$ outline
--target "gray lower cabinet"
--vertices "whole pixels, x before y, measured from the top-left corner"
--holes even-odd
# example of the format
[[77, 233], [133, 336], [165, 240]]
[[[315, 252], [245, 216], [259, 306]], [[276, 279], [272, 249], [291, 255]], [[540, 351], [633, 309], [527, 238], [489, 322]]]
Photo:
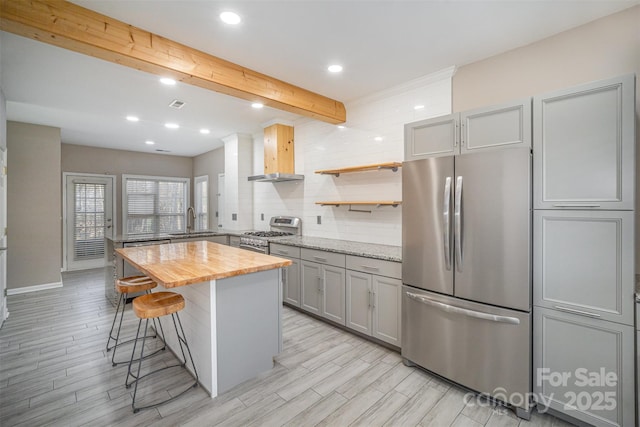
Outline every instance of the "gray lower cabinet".
[[534, 392], [540, 409], [548, 407], [595, 426], [619, 426], [627, 427], [635, 425], [634, 370], [634, 328], [631, 326], [534, 306]]
[[[396, 346], [401, 347], [401, 307], [402, 283], [399, 278], [401, 274], [401, 264], [397, 263], [352, 256], [347, 256], [346, 285], [346, 326], [364, 334], [369, 335]], [[395, 277], [386, 277], [379, 274], [387, 274]], [[369, 272], [374, 270], [377, 274], [373, 274]]]
[[292, 261], [291, 265], [284, 269], [283, 282], [283, 297], [284, 301], [296, 307], [300, 307], [301, 299], [300, 266], [300, 259], [284, 257]]
[[534, 209], [571, 208], [602, 209], [634, 209], [635, 110], [635, 78], [632, 74], [621, 77], [594, 82], [537, 96], [533, 100]]
[[292, 261], [293, 264], [283, 269], [283, 300], [288, 304], [297, 307], [301, 307], [301, 284], [300, 261], [300, 248], [285, 245], [270, 243], [270, 254], [276, 256], [288, 259]]
[[240, 244], [240, 237], [238, 236], [229, 236], [229, 246], [239, 248]]
[[301, 271], [301, 308], [344, 326], [345, 324], [345, 255], [317, 250], [302, 248], [301, 253], [301, 261], [300, 265]]
[[531, 97], [503, 104], [491, 106], [410, 123], [405, 125], [405, 161], [434, 157], [455, 155], [482, 150], [500, 148], [507, 146], [531, 146]]

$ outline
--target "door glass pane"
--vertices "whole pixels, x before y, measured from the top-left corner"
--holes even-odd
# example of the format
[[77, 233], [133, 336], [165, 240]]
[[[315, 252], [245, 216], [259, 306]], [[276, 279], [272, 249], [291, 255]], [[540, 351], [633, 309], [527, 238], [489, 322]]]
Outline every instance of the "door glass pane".
[[90, 183], [80, 183], [76, 182], [74, 185], [74, 217], [73, 225], [74, 229], [73, 238], [73, 257], [74, 261], [78, 261], [96, 259], [104, 257], [104, 236], [106, 223], [105, 222], [105, 204], [106, 184]]

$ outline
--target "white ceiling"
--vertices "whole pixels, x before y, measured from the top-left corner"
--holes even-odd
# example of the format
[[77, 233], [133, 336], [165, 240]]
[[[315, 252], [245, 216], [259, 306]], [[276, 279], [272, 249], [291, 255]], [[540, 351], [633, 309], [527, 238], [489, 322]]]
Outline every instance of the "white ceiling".
[[[451, 66], [461, 66], [541, 39], [638, 4], [640, 0], [570, 0], [432, 1], [350, 0], [295, 1], [73, 0], [77, 4], [260, 72], [341, 101], [347, 102]], [[221, 146], [221, 138], [236, 132], [258, 133], [264, 124], [275, 119], [294, 121], [300, 116], [269, 108], [254, 111], [249, 102], [183, 84], [170, 87], [161, 85], [155, 76], [0, 31], [0, 79], [7, 101], [8, 119], [60, 127], [63, 142], [137, 151], [169, 150], [174, 155], [194, 156]], [[218, 16], [222, 10], [234, 10], [244, 19], [238, 27], [231, 27], [219, 21]], [[325, 69], [332, 63], [342, 63], [345, 72], [331, 76]], [[174, 98], [187, 102], [179, 111], [167, 107]], [[168, 121], [180, 123], [180, 130], [168, 130], [162, 125]], [[141, 122], [131, 123], [124, 119], [129, 114], [140, 116]], [[201, 127], [211, 129], [209, 136], [198, 133]], [[154, 147], [143, 144], [148, 139], [156, 141]]]

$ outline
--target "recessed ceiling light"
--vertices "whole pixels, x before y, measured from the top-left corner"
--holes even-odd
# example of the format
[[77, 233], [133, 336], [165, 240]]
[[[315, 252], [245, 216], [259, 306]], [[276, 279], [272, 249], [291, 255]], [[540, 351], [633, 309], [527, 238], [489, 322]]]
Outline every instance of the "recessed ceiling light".
[[174, 123], [165, 123], [165, 127], [171, 129], [178, 129], [180, 126], [178, 124]]
[[328, 68], [328, 71], [332, 73], [338, 73], [342, 71], [343, 69], [344, 68], [340, 65], [336, 64], [332, 65], [331, 64]]
[[155, 143], [154, 141], [148, 140], [144, 142], [146, 143], [144, 144], [150, 145], [154, 145]]
[[414, 108], [416, 110], [420, 110], [425, 108], [425, 106], [423, 105], [415, 105]]
[[200, 133], [203, 134], [210, 134], [210, 130], [208, 129], [203, 129], [205, 128], [201, 129], [200, 128]]
[[261, 103], [256, 103], [258, 102], [251, 104], [252, 108], [256, 109], [260, 109], [264, 107], [265, 106]]
[[138, 117], [129, 115], [129, 116], [126, 117], [126, 120], [133, 122], [138, 122], [139, 120], [139, 118]]
[[160, 78], [160, 82], [163, 84], [168, 85], [172, 85], [170, 86], [176, 85], [176, 81], [174, 79], [168, 78]]
[[343, 125], [338, 125], [337, 127], [340, 129], [345, 129], [345, 126]]
[[379, 142], [380, 141], [384, 140], [383, 139], [382, 137], [378, 136], [379, 137], [375, 137], [374, 140]]
[[239, 15], [233, 12], [227, 11], [220, 13], [220, 19], [227, 24], [232, 25], [236, 25], [240, 23], [241, 19]]

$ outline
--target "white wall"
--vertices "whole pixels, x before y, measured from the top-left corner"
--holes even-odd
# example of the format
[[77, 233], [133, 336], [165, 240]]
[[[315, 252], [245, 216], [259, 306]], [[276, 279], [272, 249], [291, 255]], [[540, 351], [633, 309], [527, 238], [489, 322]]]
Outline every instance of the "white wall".
[[[401, 218], [402, 208], [366, 206], [359, 209], [372, 209], [371, 213], [349, 212], [347, 207], [323, 207], [315, 204], [316, 201], [351, 200], [401, 200], [401, 171], [394, 173], [389, 171], [343, 174], [337, 177], [315, 174], [316, 170], [404, 160], [404, 123], [451, 113], [451, 78], [454, 71], [453, 67], [347, 104], [348, 120], [343, 130], [336, 126], [307, 119], [303, 119], [295, 123], [295, 151], [296, 173], [306, 175], [303, 182], [254, 183], [254, 211], [253, 226], [257, 229], [268, 229], [270, 217], [276, 215], [290, 215], [302, 217], [303, 235], [393, 245], [401, 245]], [[263, 173], [263, 135], [254, 135], [254, 174]], [[423, 110], [415, 110], [414, 105], [425, 105]], [[317, 216], [321, 217], [321, 224], [317, 225]], [[377, 136], [382, 137], [382, 141], [374, 141]]]
[[252, 220], [253, 204], [253, 185], [248, 180], [248, 176], [252, 175], [252, 136], [245, 134], [234, 134], [223, 138], [224, 143], [225, 195], [224, 217], [221, 221], [225, 230], [249, 230], [253, 228]]

